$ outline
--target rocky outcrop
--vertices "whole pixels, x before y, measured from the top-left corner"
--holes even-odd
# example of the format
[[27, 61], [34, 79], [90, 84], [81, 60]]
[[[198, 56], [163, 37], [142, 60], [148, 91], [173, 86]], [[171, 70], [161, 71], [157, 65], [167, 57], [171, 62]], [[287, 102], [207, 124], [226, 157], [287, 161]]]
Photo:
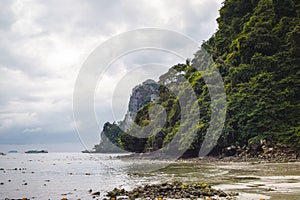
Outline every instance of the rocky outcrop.
[[185, 184], [179, 181], [175, 181], [172, 183], [165, 183], [149, 185], [148, 184], [143, 187], [137, 187], [130, 191], [125, 190], [116, 188], [111, 191], [107, 193], [107, 197], [114, 198], [121, 196], [125, 199], [134, 199], [139, 198], [143, 199], [147, 198], [153, 199], [157, 198], [184, 199], [188, 198], [189, 199], [202, 198], [207, 197], [211, 197], [214, 199], [224, 198], [229, 199], [235, 199], [234, 196], [239, 194], [228, 194], [221, 190], [217, 190], [213, 188], [209, 185], [205, 183], [201, 182], [199, 183]]
[[128, 106], [128, 113], [130, 118], [133, 119], [138, 111], [145, 105], [151, 102], [156, 101], [159, 93], [159, 84], [154, 81], [154, 80], [149, 79], [147, 80], [141, 84], [133, 88], [132, 92]]
[[103, 130], [100, 135], [100, 143], [94, 146], [94, 152], [99, 153], [111, 153], [124, 152], [120, 148], [118, 142], [119, 134], [129, 129], [133, 123], [136, 115], [139, 110], [144, 106], [152, 102], [156, 102], [158, 97], [159, 89], [159, 84], [153, 80], [149, 79], [133, 88], [132, 92], [128, 106], [128, 110], [123, 120], [117, 123], [112, 124], [108, 122], [104, 124]]
[[222, 149], [222, 154], [221, 152], [220, 158], [230, 157], [234, 157], [242, 159], [252, 158], [263, 159], [265, 160], [282, 162], [289, 161], [295, 161], [299, 159], [299, 153], [300, 153], [299, 149], [294, 148], [287, 145], [281, 144], [274, 144], [271, 140], [263, 139], [258, 143], [254, 143], [242, 146], [242, 147], [238, 145], [232, 145]]

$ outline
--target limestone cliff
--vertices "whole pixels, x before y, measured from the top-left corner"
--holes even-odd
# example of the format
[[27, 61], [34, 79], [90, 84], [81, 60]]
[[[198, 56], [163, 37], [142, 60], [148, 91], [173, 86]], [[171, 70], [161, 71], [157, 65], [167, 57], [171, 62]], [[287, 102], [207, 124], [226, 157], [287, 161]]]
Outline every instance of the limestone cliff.
[[131, 126], [133, 122], [137, 112], [144, 106], [151, 102], [157, 101], [159, 90], [159, 84], [153, 80], [149, 79], [134, 87], [131, 94], [128, 106], [128, 110], [123, 120], [117, 123], [112, 124], [109, 122], [105, 123], [103, 130], [100, 135], [100, 143], [94, 146], [94, 150], [97, 152], [105, 153], [120, 152], [118, 141], [119, 134], [127, 130]]

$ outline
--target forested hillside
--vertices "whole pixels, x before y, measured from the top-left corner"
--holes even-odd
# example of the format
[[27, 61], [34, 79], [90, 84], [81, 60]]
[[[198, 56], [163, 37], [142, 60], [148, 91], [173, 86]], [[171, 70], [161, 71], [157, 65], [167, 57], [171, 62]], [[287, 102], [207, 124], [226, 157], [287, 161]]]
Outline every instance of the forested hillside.
[[230, 1], [226, 1], [223, 7], [220, 11], [219, 26], [219, 31], [204, 45], [217, 59], [224, 61], [224, 65], [220, 64], [218, 67], [223, 74], [226, 87], [227, 99], [228, 105], [226, 122], [223, 137], [219, 144], [227, 145], [234, 142], [245, 143], [256, 141], [258, 139], [269, 138], [277, 142], [284, 143], [294, 146], [300, 147], [300, 59], [300, 6], [299, 1], [295, 0], [263, 0], [259, 1], [235, 0]]
[[[167, 115], [166, 122], [161, 129], [152, 129], [142, 130], [147, 132], [148, 137], [140, 139], [129, 135], [138, 135], [136, 127], [129, 129], [127, 133], [122, 132], [118, 133], [118, 145], [127, 150], [138, 152], [143, 152], [157, 150], [167, 145], [175, 137], [181, 122], [181, 109], [178, 98], [169, 88], [176, 87], [176, 82], [182, 78], [187, 79], [198, 97], [195, 101], [191, 99], [187, 100], [189, 109], [199, 109], [200, 113], [199, 124], [185, 127], [186, 132], [180, 135], [177, 144], [171, 148], [182, 148], [189, 144], [188, 156], [197, 156], [211, 119], [211, 102], [209, 92], [202, 75], [196, 68], [200, 65], [211, 65], [219, 71], [223, 79], [226, 93], [226, 102], [227, 106], [226, 119], [222, 134], [213, 152], [219, 152], [222, 148], [232, 145], [246, 146], [258, 142], [264, 138], [278, 144], [284, 144], [300, 150], [300, 4], [298, 0], [226, 0], [220, 11], [220, 16], [217, 20], [219, 26], [217, 31], [208, 41], [204, 42], [200, 50], [195, 53], [195, 57], [185, 63], [174, 66], [165, 74], [160, 77], [159, 83], [168, 86], [160, 86], [158, 102], [145, 105], [136, 115], [135, 122], [142, 127], [146, 127], [151, 121], [149, 111], [156, 103], [164, 107]], [[207, 51], [215, 63], [207, 63], [206, 55], [203, 50]], [[188, 133], [196, 131], [196, 136]]]

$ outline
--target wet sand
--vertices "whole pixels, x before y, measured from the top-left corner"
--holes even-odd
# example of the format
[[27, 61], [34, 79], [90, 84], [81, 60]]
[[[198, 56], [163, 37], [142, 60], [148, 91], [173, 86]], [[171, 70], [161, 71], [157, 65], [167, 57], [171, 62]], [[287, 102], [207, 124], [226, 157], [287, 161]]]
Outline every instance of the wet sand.
[[175, 174], [175, 176], [183, 180], [190, 181], [205, 181], [210, 184], [214, 185], [215, 188], [218, 188], [228, 192], [237, 192], [240, 194], [238, 199], [244, 200], [245, 199], [258, 199], [262, 198], [266, 199], [277, 200], [287, 199], [292, 200], [299, 200], [300, 194], [300, 162], [286, 163], [272, 163], [250, 162], [218, 162], [198, 163], [185, 162], [172, 165], [162, 171], [167, 174]]

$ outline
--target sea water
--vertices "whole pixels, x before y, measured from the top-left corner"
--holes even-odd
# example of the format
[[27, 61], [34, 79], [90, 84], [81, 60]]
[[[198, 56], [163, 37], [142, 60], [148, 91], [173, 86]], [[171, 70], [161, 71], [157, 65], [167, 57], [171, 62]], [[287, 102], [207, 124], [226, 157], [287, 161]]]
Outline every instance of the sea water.
[[[91, 199], [91, 193], [100, 191], [101, 197], [105, 196], [106, 192], [116, 187], [120, 187], [128, 189], [141, 184], [148, 182], [147, 178], [142, 178], [139, 176], [133, 176], [130, 174], [136, 174], [131, 170], [134, 162], [125, 161], [118, 159], [116, 154], [94, 154], [72, 153], [56, 153], [34, 154], [27, 154], [19, 153], [15, 154], [9, 154], [0, 157], [0, 199], [8, 198], [13, 199], [26, 197], [32, 199], [61, 199], [65, 197], [69, 199]], [[151, 182], [156, 182], [153, 178]]]
[[180, 161], [180, 162], [152, 160], [119, 159], [117, 154], [52, 153], [36, 154], [15, 153], [0, 157], [0, 199], [16, 199], [25, 197], [31, 199], [54, 199], [58, 200], [64, 197], [68, 199], [93, 199], [92, 192], [100, 192], [100, 196], [95, 199], [102, 199], [108, 191], [116, 187], [127, 189], [131, 189], [137, 186], [175, 180], [179, 180], [185, 182], [196, 182], [203, 181], [208, 183], [227, 192], [239, 192], [239, 199], [281, 199], [298, 200], [300, 195], [300, 162], [289, 163], [237, 162], [224, 162]]

